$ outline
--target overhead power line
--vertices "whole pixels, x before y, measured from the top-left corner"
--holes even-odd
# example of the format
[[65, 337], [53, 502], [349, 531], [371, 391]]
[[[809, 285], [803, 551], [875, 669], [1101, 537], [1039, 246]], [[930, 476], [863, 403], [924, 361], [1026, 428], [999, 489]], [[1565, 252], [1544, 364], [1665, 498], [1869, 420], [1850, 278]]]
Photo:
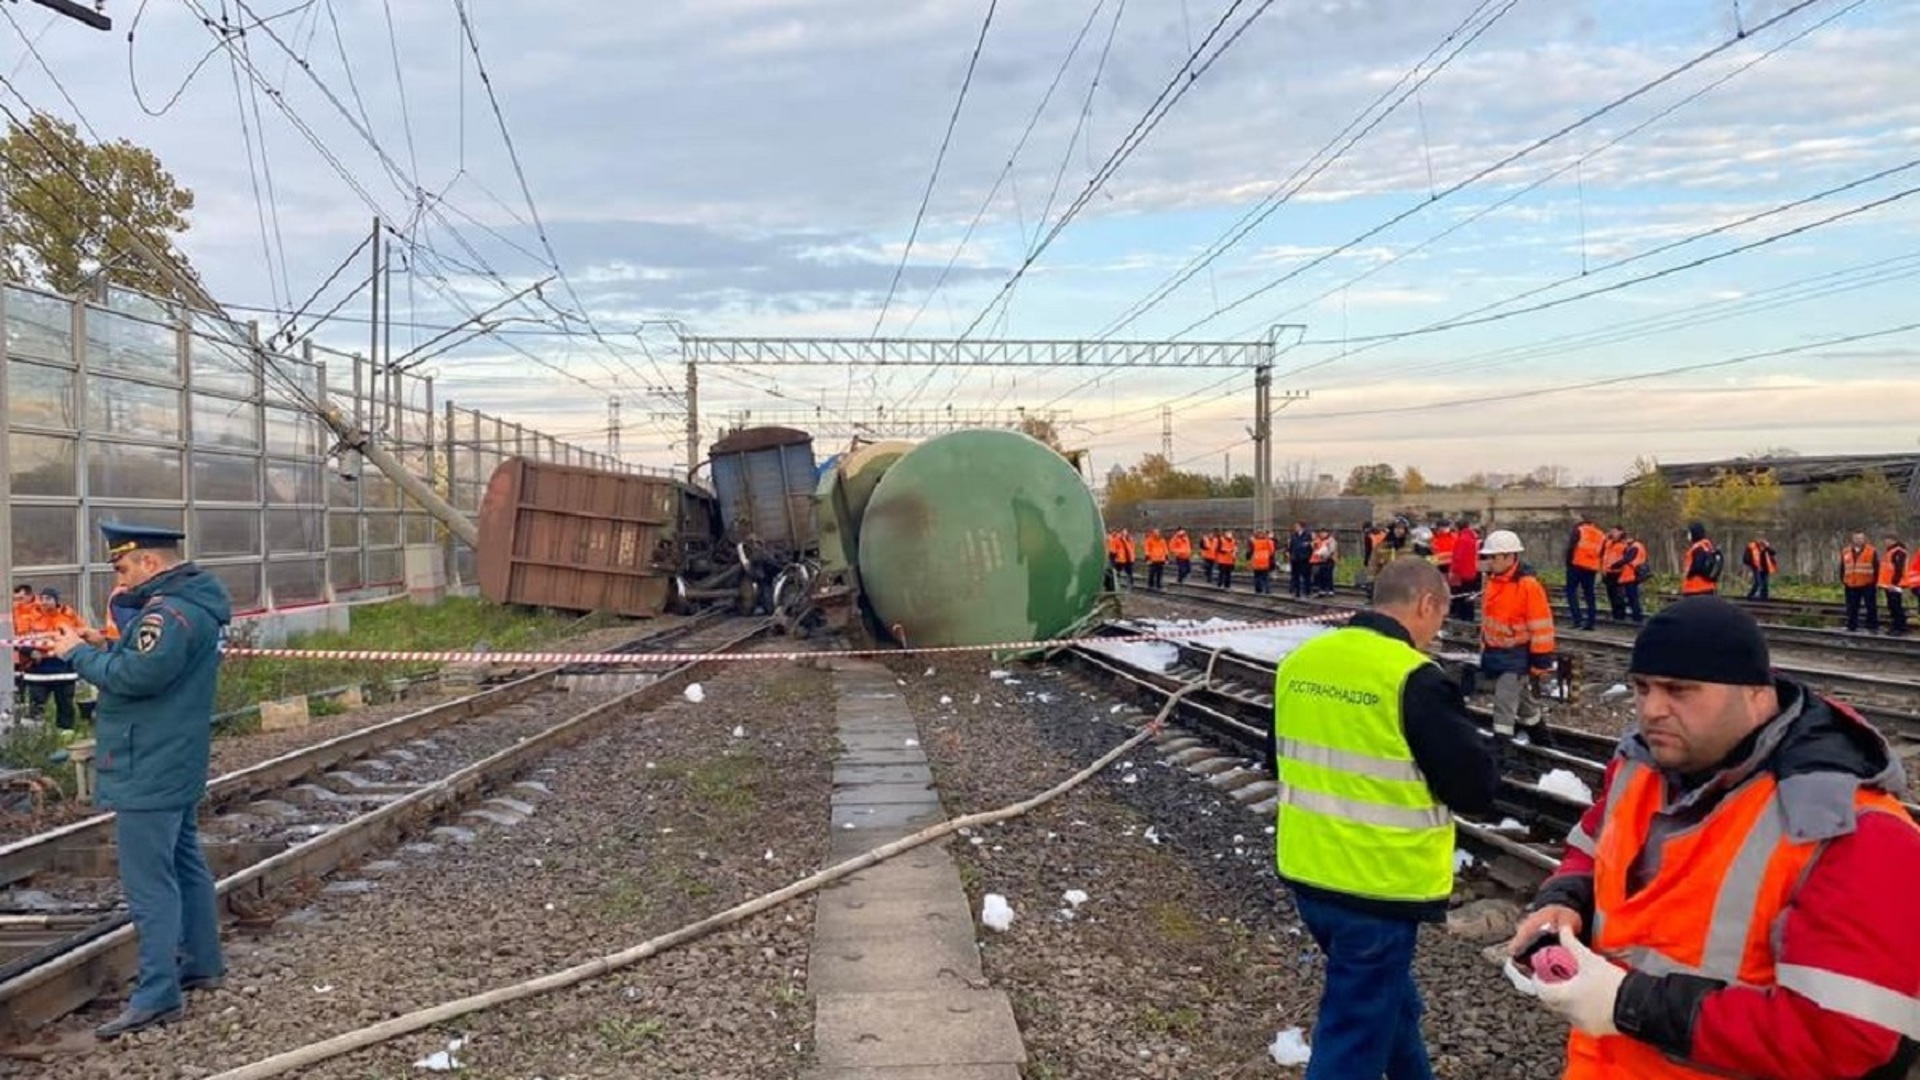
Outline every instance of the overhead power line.
[[1443, 200], [1499, 172], [1573, 132], [1604, 117], [1742, 43], [1749, 36], [1764, 31], [1823, 1], [1800, 0], [1749, 29], [1745, 35], [1736, 35], [1700, 53], [1686, 61], [1480, 169], [1465, 178], [1398, 213], [1336, 247], [1251, 290], [1178, 331], [1174, 337], [1185, 336], [1256, 299]]
[[870, 336], [878, 336], [907, 265], [924, 219], [973, 79], [974, 74], [997, 8], [997, 0], [990, 0], [924, 191], [899, 262], [894, 271], [880, 310], [877, 314]]

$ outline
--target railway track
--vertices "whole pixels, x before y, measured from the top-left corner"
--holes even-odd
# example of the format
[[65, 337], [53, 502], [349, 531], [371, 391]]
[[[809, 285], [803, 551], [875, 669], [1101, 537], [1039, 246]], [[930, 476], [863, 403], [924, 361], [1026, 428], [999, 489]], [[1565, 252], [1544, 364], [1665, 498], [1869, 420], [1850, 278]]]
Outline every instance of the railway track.
[[[1920, 742], [1920, 679], [1910, 673], [1920, 672], [1920, 653], [1901, 654], [1892, 665], [1910, 674], [1891, 674], [1837, 666], [1798, 652], [1775, 650], [1775, 668], [1845, 699], [1890, 735], [1907, 742]], [[1198, 604], [1244, 617], [1265, 618], [1357, 609], [1363, 604], [1358, 593], [1339, 599], [1304, 599], [1221, 590], [1207, 586], [1169, 585], [1161, 595], [1168, 599]], [[1589, 674], [1623, 677], [1633, 633], [1625, 628], [1590, 632], [1558, 628], [1555, 637], [1562, 650], [1585, 657]], [[1477, 630], [1469, 623], [1449, 621], [1443, 641], [1469, 653], [1477, 649]], [[1876, 639], [1860, 639], [1834, 633], [1849, 642], [1848, 651], [1831, 659], [1865, 657], [1864, 648], [1888, 644]], [[1792, 628], [1763, 627], [1771, 644], [1777, 644], [1776, 633]]]
[[[628, 709], [652, 704], [684, 683], [699, 663], [584, 664], [555, 667], [311, 746], [210, 781], [200, 825], [225, 918], [256, 919], [271, 909], [274, 894], [292, 883], [319, 877], [379, 849], [481, 793], [497, 788], [545, 753], [583, 738]], [[133, 927], [118, 903], [109, 812], [0, 847], [0, 886], [31, 885], [42, 911], [0, 913], [0, 1038], [21, 1038], [119, 986], [135, 967]], [[722, 652], [738, 648], [767, 630], [769, 623], [710, 615], [632, 641], [611, 652]], [[512, 813], [512, 800], [497, 798], [478, 813]]]

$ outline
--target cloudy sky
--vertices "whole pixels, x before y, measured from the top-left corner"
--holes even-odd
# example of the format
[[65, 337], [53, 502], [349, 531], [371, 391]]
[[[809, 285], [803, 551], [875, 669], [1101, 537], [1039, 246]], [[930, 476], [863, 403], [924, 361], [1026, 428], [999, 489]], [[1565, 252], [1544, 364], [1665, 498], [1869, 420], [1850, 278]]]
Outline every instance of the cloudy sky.
[[[184, 247], [221, 301], [268, 320], [304, 302], [382, 215], [397, 229], [396, 341], [404, 348], [561, 270], [503, 329], [434, 362], [443, 396], [603, 446], [608, 397], [621, 399], [628, 458], [659, 464], [680, 460], [674, 320], [695, 334], [1258, 340], [1277, 334], [1277, 386], [1310, 393], [1278, 415], [1278, 466], [1339, 473], [1364, 460], [1418, 465], [1434, 479], [1551, 463], [1611, 483], [1637, 454], [1680, 461], [1782, 446], [1810, 453], [1912, 450], [1920, 441], [1910, 404], [1920, 353], [1913, 292], [1920, 251], [1920, 110], [1910, 60], [1920, 49], [1920, 0], [821, 0], [650, 0], [646, 3], [476, 0], [108, 0], [115, 31], [99, 34], [32, 5], [0, 5], [0, 71], [31, 104], [152, 148], [200, 200]], [[1175, 457], [1192, 469], [1250, 471], [1251, 374], [1241, 370], [703, 368], [702, 417], [709, 430], [738, 410], [1058, 409], [1101, 468], [1160, 448], [1162, 405], [1173, 407]], [[315, 305], [346, 304], [315, 340], [358, 348], [369, 310], [356, 264]]]

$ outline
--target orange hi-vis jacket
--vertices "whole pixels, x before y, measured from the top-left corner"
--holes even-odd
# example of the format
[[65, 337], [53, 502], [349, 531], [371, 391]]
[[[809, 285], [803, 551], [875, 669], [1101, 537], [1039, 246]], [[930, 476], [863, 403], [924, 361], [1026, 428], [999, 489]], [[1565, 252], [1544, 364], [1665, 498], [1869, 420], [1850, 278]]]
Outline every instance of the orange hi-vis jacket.
[[1237, 540], [1232, 534], [1223, 534], [1219, 539], [1215, 555], [1215, 560], [1219, 565], [1230, 567], [1237, 562]]
[[1602, 567], [1602, 550], [1606, 541], [1604, 531], [1591, 523], [1582, 523], [1576, 527], [1573, 546], [1569, 554], [1569, 565], [1578, 569], [1599, 571]]
[[1603, 575], [1613, 576], [1616, 572], [1614, 565], [1625, 551], [1627, 541], [1623, 538], [1616, 540], [1610, 538], [1603, 541], [1600, 556], [1600, 568]]
[[1433, 564], [1444, 571], [1450, 567], [1457, 537], [1456, 533], [1450, 528], [1442, 528], [1434, 529], [1431, 546]]
[[1713, 550], [1711, 538], [1704, 538], [1693, 543], [1689, 548], [1683, 558], [1683, 576], [1681, 592], [1685, 595], [1718, 593], [1718, 582], [1712, 579], [1693, 575], [1692, 568], [1697, 554]]
[[1910, 590], [1920, 590], [1920, 559], [1915, 558], [1910, 555], [1907, 562], [1901, 586]]
[[1158, 564], [1166, 562], [1168, 555], [1168, 544], [1157, 532], [1149, 532], [1144, 541], [1144, 547], [1146, 559], [1150, 564]]
[[1218, 535], [1209, 533], [1203, 538], [1202, 553], [1202, 561], [1210, 564], [1217, 561], [1219, 539]]
[[1883, 588], [1891, 589], [1903, 587], [1904, 578], [1911, 576], [1912, 568], [1906, 547], [1896, 542], [1885, 550], [1880, 562], [1878, 574], [1878, 584]]
[[1169, 544], [1169, 551], [1172, 557], [1177, 560], [1190, 560], [1192, 555], [1192, 543], [1188, 533], [1183, 529], [1175, 531]]
[[1645, 568], [1647, 561], [1647, 550], [1644, 544], [1634, 539], [1625, 539], [1622, 543], [1616, 558], [1607, 564], [1610, 569], [1614, 562], [1623, 562], [1619, 574], [1619, 583], [1623, 585], [1633, 584], [1645, 578]]
[[1850, 546], [1842, 549], [1841, 556], [1842, 584], [1847, 587], [1865, 587], [1875, 584], [1877, 571], [1876, 552], [1872, 545], [1868, 544], [1857, 550]]
[[[1536, 576], [1516, 565], [1504, 573], [1486, 575], [1483, 586], [1482, 644], [1485, 651], [1501, 651], [1514, 654], [1524, 651], [1529, 658], [1551, 656], [1556, 646], [1552, 612], [1544, 587]], [[1518, 665], [1496, 665], [1504, 670]]]
[[[1779, 785], [1772, 772], [1757, 770], [1724, 797], [1701, 824], [1664, 837], [1647, 880], [1634, 890], [1628, 880], [1650, 839], [1656, 814], [1665, 809], [1666, 779], [1650, 764], [1622, 756], [1611, 769], [1597, 836], [1582, 822], [1568, 843], [1589, 853], [1593, 859], [1594, 951], [1652, 976], [1683, 974], [1718, 980], [1731, 987], [1790, 991], [1830, 1008], [1849, 998], [1854, 981], [1871, 991], [1875, 986], [1824, 969], [1776, 962], [1782, 943], [1775, 938], [1824, 842], [1798, 841], [1789, 833], [1788, 816], [1776, 802]], [[1647, 1043], [1622, 1035], [1595, 1038], [1576, 1030], [1570, 1035], [1564, 1080], [1693, 1080], [1734, 1074], [1687, 1065]], [[1865, 786], [1854, 791], [1855, 814], [1886, 813], [1913, 827], [1897, 797]]]
[[1757, 541], [1747, 544], [1747, 554], [1746, 565], [1757, 572], [1771, 574], [1778, 571], [1777, 555], [1771, 547], [1764, 547]]
[[1257, 571], [1272, 570], [1278, 543], [1270, 536], [1254, 537], [1250, 542], [1249, 564], [1251, 569]]

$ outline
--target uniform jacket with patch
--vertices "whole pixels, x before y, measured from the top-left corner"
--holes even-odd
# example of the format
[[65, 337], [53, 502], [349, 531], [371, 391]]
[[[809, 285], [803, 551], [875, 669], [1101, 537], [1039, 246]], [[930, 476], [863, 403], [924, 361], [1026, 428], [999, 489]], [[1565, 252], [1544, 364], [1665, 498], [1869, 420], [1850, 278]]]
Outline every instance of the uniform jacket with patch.
[[189, 562], [170, 569], [124, 595], [127, 602], [139, 601], [140, 612], [125, 628], [122, 638], [104, 648], [82, 644], [69, 655], [74, 668], [101, 691], [96, 716], [95, 762], [101, 806], [128, 811], [186, 808], [204, 795], [210, 755], [212, 709], [223, 629], [231, 620], [230, 596], [216, 578]]
[[[1791, 836], [1823, 845], [1772, 935], [1776, 961], [1836, 973], [1878, 1005], [1895, 1026], [1886, 1026], [1822, 1006], [1789, 988], [1730, 985], [1697, 976], [1630, 971], [1621, 987], [1614, 1015], [1622, 1031], [1694, 1066], [1754, 1080], [1901, 1077], [1920, 1051], [1920, 923], [1912, 909], [1920, 888], [1920, 831], [1883, 813], [1854, 814], [1853, 792], [1862, 785], [1905, 797], [1905, 773], [1883, 737], [1850, 709], [1812, 694], [1802, 683], [1776, 677], [1781, 711], [1707, 777], [1669, 777], [1667, 808], [1657, 813], [1642, 859], [1643, 863], [1664, 837], [1698, 826], [1724, 794], [1759, 769], [1773, 773]], [[1562, 903], [1580, 912], [1589, 928], [1594, 924], [1593, 843], [1605, 820], [1605, 797], [1592, 806], [1575, 829], [1558, 872], [1543, 886], [1532, 908]], [[1628, 732], [1610, 766], [1603, 793], [1623, 759], [1653, 762], [1637, 731]], [[1630, 887], [1651, 877], [1652, 867], [1635, 864], [1629, 878]]]

